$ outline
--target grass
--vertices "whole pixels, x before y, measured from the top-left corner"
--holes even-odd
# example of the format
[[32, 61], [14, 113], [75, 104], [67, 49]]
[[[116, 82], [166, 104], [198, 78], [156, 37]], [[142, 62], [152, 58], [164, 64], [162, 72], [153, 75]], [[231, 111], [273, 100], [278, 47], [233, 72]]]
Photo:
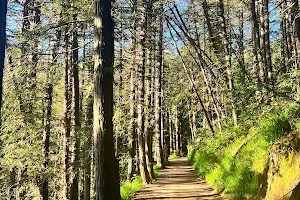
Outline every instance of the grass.
[[168, 160], [173, 160], [177, 158], [178, 158], [177, 153], [175, 150], [169, 157]]
[[204, 135], [198, 138], [194, 143], [189, 146], [189, 160], [201, 177], [205, 178], [209, 183], [213, 185], [216, 190], [223, 191], [234, 199], [261, 199], [266, 193], [267, 178], [266, 173], [269, 163], [269, 154], [268, 150], [270, 145], [277, 141], [291, 129], [290, 124], [293, 126], [292, 120], [295, 118], [295, 109], [275, 109], [271, 111], [264, 112], [249, 126], [242, 125], [236, 128], [227, 127], [221, 134], [216, 134], [215, 137]]
[[[121, 186], [120, 191], [121, 189], [121, 199], [124, 200], [128, 200], [132, 198], [136, 192], [140, 190], [143, 186], [143, 182], [141, 176], [135, 176], [133, 180], [131, 182], [129, 181], [124, 182]], [[157, 176], [159, 173], [160, 168], [156, 165], [153, 166], [155, 176]]]
[[124, 182], [121, 186], [120, 191], [121, 189], [121, 199], [124, 200], [128, 200], [139, 190], [143, 187], [143, 182], [141, 176], [135, 176], [135, 177], [131, 182], [129, 181]]

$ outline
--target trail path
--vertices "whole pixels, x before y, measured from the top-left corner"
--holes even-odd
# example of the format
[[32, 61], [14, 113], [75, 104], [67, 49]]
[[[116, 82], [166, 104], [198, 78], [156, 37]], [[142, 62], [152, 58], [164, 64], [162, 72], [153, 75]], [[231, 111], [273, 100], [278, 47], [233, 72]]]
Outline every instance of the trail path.
[[224, 199], [214, 191], [211, 186], [207, 184], [204, 180], [200, 179], [193, 169], [189, 164], [187, 158], [181, 158], [174, 160], [170, 161], [169, 165], [166, 169], [162, 170], [155, 181], [138, 192], [133, 198], [133, 200], [154, 200], [158, 199], [179, 200], [220, 200]]

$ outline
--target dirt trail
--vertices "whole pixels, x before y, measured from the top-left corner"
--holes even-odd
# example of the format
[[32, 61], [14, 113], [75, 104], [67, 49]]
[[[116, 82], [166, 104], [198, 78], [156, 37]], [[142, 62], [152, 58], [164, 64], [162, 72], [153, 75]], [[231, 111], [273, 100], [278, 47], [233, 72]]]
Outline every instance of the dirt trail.
[[220, 200], [224, 199], [214, 191], [211, 186], [207, 184], [204, 180], [200, 179], [193, 169], [189, 164], [186, 158], [181, 158], [174, 160], [170, 161], [169, 165], [166, 169], [162, 170], [156, 180], [151, 184], [147, 186], [138, 192], [133, 198], [133, 200], [153, 200], [157, 199], [180, 200]]

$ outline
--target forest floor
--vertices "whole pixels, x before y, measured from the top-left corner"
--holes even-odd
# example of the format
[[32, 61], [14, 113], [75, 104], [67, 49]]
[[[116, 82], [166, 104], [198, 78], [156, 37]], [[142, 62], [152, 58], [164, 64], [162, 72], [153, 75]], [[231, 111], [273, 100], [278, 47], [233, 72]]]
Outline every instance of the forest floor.
[[180, 200], [222, 200], [223, 198], [214, 191], [212, 187], [203, 180], [198, 177], [197, 173], [193, 169], [188, 162], [187, 158], [179, 158], [169, 162], [169, 164], [166, 169], [162, 170], [156, 179], [152, 184], [145, 186], [142, 190], [138, 191], [136, 195], [131, 200], [153, 200], [157, 199]]

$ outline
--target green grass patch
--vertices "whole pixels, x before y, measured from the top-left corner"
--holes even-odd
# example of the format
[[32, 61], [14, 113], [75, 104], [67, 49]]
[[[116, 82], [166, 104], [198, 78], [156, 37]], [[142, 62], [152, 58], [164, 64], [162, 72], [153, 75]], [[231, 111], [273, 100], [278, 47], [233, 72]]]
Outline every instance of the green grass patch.
[[217, 133], [215, 136], [205, 133], [201, 134], [189, 147], [189, 160], [197, 172], [218, 190], [223, 191], [235, 199], [260, 199], [264, 197], [267, 178], [266, 173], [269, 163], [269, 156], [268, 149], [270, 145], [277, 141], [294, 127], [298, 126], [299, 121], [292, 122], [297, 114], [297, 109], [288, 107], [278, 108], [276, 107], [272, 109], [263, 111], [252, 123], [245, 122], [238, 127], [225, 127], [221, 133]]
[[179, 157], [177, 155], [177, 152], [174, 151], [169, 157], [168, 160], [173, 160]]
[[[120, 191], [121, 189], [121, 199], [124, 200], [128, 200], [132, 198], [136, 192], [140, 190], [143, 186], [143, 182], [141, 176], [135, 176], [133, 180], [131, 182], [129, 181], [124, 182], [121, 186]], [[158, 175], [160, 170], [158, 166], [155, 164], [153, 167], [154, 173], [156, 178]]]
[[124, 200], [128, 200], [139, 190], [143, 187], [143, 182], [141, 177], [140, 176], [136, 176], [131, 182], [129, 181], [124, 182], [121, 186], [120, 191], [121, 189], [121, 199]]

